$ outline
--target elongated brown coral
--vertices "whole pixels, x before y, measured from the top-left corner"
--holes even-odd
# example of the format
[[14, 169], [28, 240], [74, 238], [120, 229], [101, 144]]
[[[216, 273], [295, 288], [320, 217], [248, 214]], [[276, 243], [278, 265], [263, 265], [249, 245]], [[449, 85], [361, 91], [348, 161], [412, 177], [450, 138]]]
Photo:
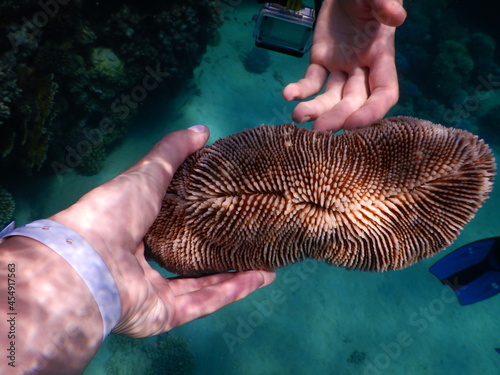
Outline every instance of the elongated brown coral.
[[383, 271], [403, 268], [432, 255], [450, 245], [464, 225], [472, 218], [492, 189], [495, 162], [489, 147], [475, 136], [463, 130], [447, 128], [414, 118], [398, 117], [381, 120], [367, 128], [345, 132], [340, 135], [310, 130], [289, 124], [254, 128], [220, 140], [190, 156], [176, 173], [164, 199], [161, 212], [146, 236], [146, 241], [156, 259], [163, 267], [180, 274], [193, 274], [228, 270], [273, 269], [307, 258], [311, 258], [352, 269]]

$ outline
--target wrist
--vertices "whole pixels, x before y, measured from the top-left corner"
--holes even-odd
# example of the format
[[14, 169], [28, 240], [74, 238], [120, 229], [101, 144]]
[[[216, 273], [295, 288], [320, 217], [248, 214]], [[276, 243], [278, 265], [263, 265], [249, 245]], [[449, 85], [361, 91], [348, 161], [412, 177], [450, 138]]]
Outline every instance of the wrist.
[[[14, 279], [15, 293], [15, 305], [9, 305], [9, 312], [15, 312], [14, 318], [15, 326], [13, 337], [0, 336], [2, 347], [14, 341], [15, 369], [21, 373], [34, 372], [57, 374], [64, 370], [64, 374], [81, 373], [96, 351], [102, 340], [102, 323], [97, 305], [92, 295], [83, 281], [69, 264], [51, 249], [39, 242], [29, 238], [18, 236], [14, 236], [6, 239], [0, 246], [0, 265], [14, 264], [14, 272], [10, 272], [6, 266], [0, 269], [3, 280]], [[6, 293], [4, 284], [0, 289]], [[5, 365], [7, 361], [2, 361], [1, 366]], [[6, 308], [3, 303], [1, 308]]]
[[[133, 265], [126, 266], [136, 259], [133, 255], [124, 251], [122, 246], [116, 244], [116, 239], [109, 236], [106, 238], [103, 234], [108, 232], [98, 225], [81, 225], [87, 220], [81, 219], [82, 215], [78, 215], [77, 212], [72, 210], [73, 206], [48, 218], [69, 228], [83, 238], [93, 248], [103, 261], [112, 277], [117, 288], [121, 304], [121, 319], [125, 315], [130, 306], [128, 295], [129, 291], [126, 287]], [[122, 271], [126, 269], [127, 275]]]
[[107, 336], [119, 320], [121, 312], [121, 306], [117, 288], [114, 280], [102, 258], [90, 244], [77, 233], [61, 223], [45, 219], [32, 222], [9, 232], [4, 236], [20, 236], [33, 239], [49, 248], [70, 266], [75, 272], [77, 278], [85, 284], [95, 300], [101, 315], [103, 326], [103, 339]]

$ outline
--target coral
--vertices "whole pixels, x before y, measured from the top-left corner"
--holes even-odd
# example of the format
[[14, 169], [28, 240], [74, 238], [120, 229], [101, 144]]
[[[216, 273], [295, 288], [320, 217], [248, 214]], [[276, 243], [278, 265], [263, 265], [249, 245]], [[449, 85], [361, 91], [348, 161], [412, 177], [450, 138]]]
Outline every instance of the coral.
[[39, 46], [42, 34], [39, 28], [28, 27], [29, 24], [25, 24], [11, 23], [6, 31], [7, 39], [9, 41], [8, 48], [13, 50], [16, 54], [16, 58], [23, 60], [30, 58]]
[[147, 374], [156, 375], [168, 373], [170, 375], [186, 375], [193, 374], [196, 368], [196, 363], [194, 357], [189, 348], [188, 340], [184, 338], [174, 336], [168, 333], [163, 334], [152, 338], [140, 339], [133, 339], [117, 335], [112, 335], [108, 340], [109, 347], [113, 354], [107, 361], [105, 365], [106, 373], [110, 375]]
[[152, 374], [160, 374], [167, 373], [171, 375], [182, 375], [193, 374], [196, 368], [196, 365], [194, 357], [189, 348], [189, 344], [187, 339], [173, 336], [168, 334], [163, 334], [156, 343], [150, 345], [147, 350], [147, 356], [150, 360], [152, 364], [151, 371]]
[[7, 224], [11, 221], [14, 213], [15, 208], [15, 204], [14, 200], [12, 196], [4, 187], [0, 186], [0, 230]]
[[2, 131], [2, 137], [0, 137], [0, 155], [4, 157], [9, 154], [14, 146], [15, 133], [4, 128], [4, 122], [8, 120], [12, 113], [12, 106], [20, 96], [21, 92], [17, 85], [17, 78], [11, 66], [4, 61], [0, 61], [0, 128]]
[[354, 350], [349, 356], [347, 360], [349, 363], [358, 364], [362, 364], [366, 359], [366, 354], [367, 353], [356, 350]]
[[151, 372], [145, 371], [151, 367], [151, 363], [150, 359], [146, 357], [142, 351], [137, 349], [126, 349], [124, 350], [120, 350], [114, 353], [106, 362], [104, 367], [107, 375], [125, 375], [148, 374], [154, 374]]
[[470, 52], [471, 56], [474, 61], [474, 69], [473, 71], [474, 75], [486, 75], [492, 72], [495, 65], [494, 59], [495, 55], [495, 43], [494, 39], [490, 36], [483, 33], [478, 32], [471, 35], [470, 40], [468, 44], [468, 48]]
[[241, 60], [246, 70], [251, 73], [260, 74], [264, 73], [272, 63], [269, 51], [258, 47], [254, 47], [248, 51]]
[[399, 74], [407, 74], [409, 71], [409, 67], [410, 65], [408, 59], [401, 53], [396, 53], [395, 56], [395, 63]]
[[[48, 43], [39, 49], [35, 57], [35, 65], [38, 73], [46, 74], [52, 72], [59, 81], [64, 82], [62, 79], [72, 80], [77, 72], [84, 68], [85, 64], [83, 59], [80, 55], [75, 54], [59, 45], [52, 43]], [[58, 66], [54, 66], [54, 61], [58, 62]]]
[[483, 137], [489, 141], [498, 145], [500, 145], [500, 105], [497, 105], [492, 108], [484, 115], [479, 118], [478, 123], [479, 131], [479, 135]]
[[416, 98], [420, 95], [418, 85], [410, 81], [401, 79], [399, 83], [399, 87], [401, 100], [403, 102]]
[[421, 41], [429, 38], [429, 32], [430, 28], [431, 20], [428, 16], [419, 12], [412, 8], [412, 3], [407, 3], [405, 7], [410, 15], [401, 26], [397, 28], [396, 40], [401, 43], [417, 45], [421, 43]]
[[[9, 162], [4, 164], [16, 169], [20, 169], [29, 175], [34, 171], [39, 170], [46, 158], [51, 138], [51, 130], [57, 111], [54, 105], [54, 101], [59, 86], [54, 80], [54, 75], [50, 73], [35, 75], [33, 69], [25, 64], [18, 64], [14, 69], [15, 61], [10, 61], [7, 54], [0, 69], [4, 73], [0, 75], [2, 98], [0, 104], [4, 116], [0, 116], [0, 123], [3, 135], [0, 144], [0, 155]], [[5, 63], [12, 64], [6, 67]]]
[[[4, 51], [0, 61], [0, 123], [2, 134], [0, 141], [0, 173], [9, 173], [13, 170], [22, 170], [28, 175], [49, 170], [42, 168], [54, 161], [64, 160], [66, 146], [75, 148], [76, 144], [68, 142], [68, 134], [74, 134], [74, 129], [82, 128], [95, 129], [103, 118], [111, 118], [115, 125], [112, 131], [104, 137], [103, 143], [81, 165], [79, 170], [89, 174], [95, 172], [109, 148], [123, 137], [126, 128], [144, 100], [160, 95], [172, 95], [192, 74], [193, 69], [198, 65], [207, 45], [215, 40], [220, 21], [212, 0], [193, 0], [146, 3], [138, 0], [111, 0], [104, 2], [86, 2], [78, 0], [58, 4], [57, 12], [49, 16], [43, 27], [30, 27], [32, 16], [41, 10], [38, 3], [26, 0], [7, 0], [0, 2], [0, 29], [7, 37], [0, 40], [0, 51]], [[150, 80], [146, 98], [134, 98], [130, 90], [143, 82], [150, 68], [154, 70], [157, 65], [161, 74], [155, 81]], [[124, 95], [132, 97], [130, 102], [112, 105]]]
[[[478, 85], [477, 76], [498, 75], [498, 55], [494, 55], [496, 37], [492, 32], [486, 35], [482, 18], [476, 18], [477, 22], [470, 17], [470, 12], [464, 12], [460, 8], [478, 10], [472, 4], [448, 1], [438, 2], [430, 0], [423, 0], [416, 2], [406, 2], [405, 7], [408, 16], [403, 25], [397, 28], [396, 35], [396, 59], [401, 86], [400, 101], [390, 114], [403, 114], [417, 116], [448, 125], [467, 127], [471, 125], [461, 121], [467, 119], [473, 127], [481, 110], [469, 112], [463, 117], [457, 108], [463, 105], [463, 97], [474, 95]], [[408, 80], [418, 86], [418, 95], [408, 98], [414, 91], [405, 86]], [[479, 23], [481, 24], [481, 32], [477, 32]]]
[[82, 160], [80, 164], [75, 168], [79, 173], [85, 175], [94, 175], [98, 173], [101, 169], [106, 156], [106, 153], [103, 142], [93, 146], [89, 150], [88, 154], [82, 156]]
[[405, 77], [411, 78], [414, 81], [422, 81], [424, 77], [428, 74], [427, 71], [430, 67], [432, 62], [431, 55], [423, 46], [419, 45], [414, 45], [410, 46], [402, 46], [399, 50], [401, 54], [405, 57], [408, 63], [408, 67], [406, 71], [404, 70], [398, 72]]
[[415, 115], [420, 114], [425, 115], [425, 118], [436, 123], [443, 122], [443, 114], [445, 110], [445, 106], [437, 100], [433, 99], [427, 99], [424, 95], [420, 95], [414, 101]]
[[92, 50], [91, 55], [91, 61], [94, 68], [98, 75], [113, 80], [119, 80], [122, 78], [124, 71], [124, 64], [112, 50], [108, 48], [101, 47], [97, 47]]
[[[462, 130], [452, 129], [414, 118], [398, 117], [379, 120], [368, 127], [340, 134], [320, 133], [290, 124], [252, 128], [222, 139], [190, 155], [177, 170], [164, 197], [159, 214], [144, 238], [150, 253], [159, 264], [172, 272], [184, 275], [255, 269], [275, 269], [309, 258], [352, 269], [384, 271], [390, 269], [401, 269], [440, 251], [452, 243], [461, 229], [474, 215], [491, 191], [495, 165], [491, 149], [474, 135]], [[459, 177], [467, 173], [467, 182]], [[401, 200], [400, 191], [406, 192]]]
[[410, 99], [405, 101], [400, 100], [395, 106], [391, 108], [387, 115], [387, 116], [391, 117], [396, 116], [416, 116], [413, 103]]
[[75, 41], [80, 44], [87, 45], [85, 44], [90, 44], [96, 41], [97, 37], [96, 33], [94, 32], [90, 26], [82, 23], [77, 29], [75, 33]]
[[18, 98], [21, 92], [17, 85], [17, 79], [16, 75], [11, 66], [4, 61], [0, 59], [0, 127], [3, 124], [4, 120], [8, 119], [11, 114], [11, 106], [14, 101]]
[[457, 41], [449, 40], [439, 44], [438, 48], [439, 52], [432, 64], [432, 74], [436, 87], [437, 91], [443, 98], [447, 98], [451, 93], [456, 92], [465, 87], [465, 85], [474, 66], [473, 61], [468, 52], [466, 47]]
[[37, 77], [30, 81], [29, 85], [32, 89], [33, 94], [32, 101], [23, 105], [24, 113], [24, 120], [22, 124], [23, 132], [22, 131], [21, 145], [24, 151], [20, 157], [20, 161], [28, 173], [34, 170], [39, 170], [46, 158], [50, 140], [51, 140], [51, 129], [53, 120], [58, 113], [54, 110], [54, 98], [58, 89], [58, 85], [53, 79], [53, 75], [49, 74], [43, 76]]

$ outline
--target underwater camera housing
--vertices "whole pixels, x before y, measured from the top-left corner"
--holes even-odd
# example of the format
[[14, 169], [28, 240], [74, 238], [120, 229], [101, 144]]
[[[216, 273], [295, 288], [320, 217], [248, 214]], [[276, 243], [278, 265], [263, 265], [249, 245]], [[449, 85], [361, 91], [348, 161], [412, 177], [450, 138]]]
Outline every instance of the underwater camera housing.
[[297, 57], [301, 57], [309, 51], [311, 44], [315, 19], [315, 9], [305, 6], [298, 10], [293, 10], [279, 4], [267, 2], [261, 10], [259, 14], [254, 16], [256, 23], [254, 31], [255, 46], [283, 53]]

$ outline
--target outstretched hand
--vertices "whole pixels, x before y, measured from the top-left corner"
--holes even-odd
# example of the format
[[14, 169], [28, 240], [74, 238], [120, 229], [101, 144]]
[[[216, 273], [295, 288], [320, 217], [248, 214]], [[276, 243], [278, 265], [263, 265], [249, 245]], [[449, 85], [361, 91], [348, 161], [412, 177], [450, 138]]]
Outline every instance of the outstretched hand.
[[166, 279], [150, 267], [144, 256], [143, 237], [155, 219], [160, 209], [163, 197], [175, 171], [188, 155], [202, 147], [208, 139], [209, 133], [205, 126], [197, 126], [192, 129], [174, 132], [164, 137], [148, 154], [119, 176], [86, 194], [74, 205], [50, 218], [67, 226], [85, 238], [103, 258], [117, 284], [122, 305], [121, 319], [114, 332], [136, 337], [141, 337], [161, 333], [195, 319], [211, 313], [226, 305], [243, 298], [260, 287], [270, 284], [275, 278], [274, 272], [260, 271], [252, 271], [218, 274], [197, 278], [182, 278]]
[[400, 0], [325, 0], [317, 19], [310, 55], [310, 64], [304, 78], [285, 87], [282, 94], [286, 100], [302, 100], [318, 93], [325, 85], [325, 92], [309, 101], [299, 103], [293, 111], [293, 120], [300, 123], [315, 120], [314, 129], [337, 131], [342, 128], [349, 129], [366, 126], [385, 115], [398, 99], [398, 84], [395, 63], [394, 37], [395, 27], [401, 25], [407, 17]]

